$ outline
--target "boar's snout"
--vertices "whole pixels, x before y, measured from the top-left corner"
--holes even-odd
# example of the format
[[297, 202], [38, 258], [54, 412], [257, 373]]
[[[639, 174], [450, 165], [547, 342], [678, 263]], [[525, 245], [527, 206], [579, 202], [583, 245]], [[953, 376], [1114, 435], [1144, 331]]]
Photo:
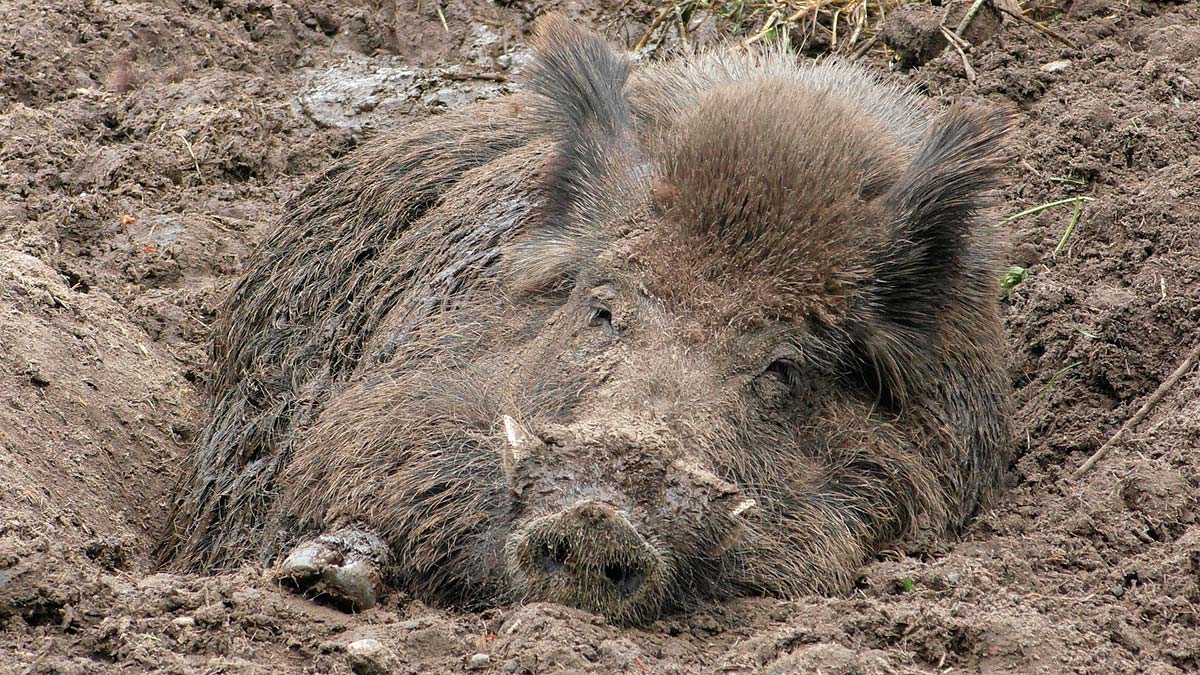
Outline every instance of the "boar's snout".
[[661, 563], [656, 553], [623, 515], [608, 505], [595, 501], [585, 501], [560, 512], [544, 517], [527, 529], [515, 546], [515, 564], [527, 581], [530, 599], [543, 599], [594, 611], [618, 620], [655, 612], [661, 595]]

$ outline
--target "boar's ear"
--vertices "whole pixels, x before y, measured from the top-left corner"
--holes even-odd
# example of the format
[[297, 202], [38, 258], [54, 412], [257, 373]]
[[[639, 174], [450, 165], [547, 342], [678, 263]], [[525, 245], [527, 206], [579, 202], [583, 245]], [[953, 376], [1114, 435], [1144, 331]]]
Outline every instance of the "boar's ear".
[[559, 140], [544, 186], [547, 200], [545, 219], [551, 223], [594, 191], [595, 182], [604, 176], [631, 128], [631, 115], [623, 90], [630, 71], [629, 60], [615, 51], [599, 36], [581, 29], [560, 14], [545, 15], [536, 23], [533, 43], [536, 49], [535, 58], [528, 70], [529, 84], [536, 95], [534, 107], [539, 119]]
[[890, 240], [877, 259], [867, 301], [870, 325], [862, 345], [867, 353], [862, 355], [874, 366], [874, 378], [886, 396], [903, 398], [904, 363], [917, 363], [925, 347], [932, 345], [942, 317], [954, 294], [981, 281], [975, 277], [993, 272], [989, 259], [978, 259], [980, 248], [972, 243], [972, 231], [979, 227], [978, 215], [988, 204], [988, 194], [1007, 158], [1003, 145], [1013, 117], [1010, 113], [955, 106], [931, 125], [912, 162], [881, 200], [892, 221]]
[[890, 244], [876, 265], [874, 299], [887, 322], [918, 334], [926, 334], [936, 329], [937, 314], [929, 310], [945, 301], [947, 293], [960, 283], [955, 279], [968, 269], [969, 235], [977, 226], [976, 217], [987, 204], [987, 193], [1005, 162], [1003, 144], [1012, 119], [1009, 113], [955, 107], [933, 123], [911, 164], [884, 197], [885, 209], [893, 218]]

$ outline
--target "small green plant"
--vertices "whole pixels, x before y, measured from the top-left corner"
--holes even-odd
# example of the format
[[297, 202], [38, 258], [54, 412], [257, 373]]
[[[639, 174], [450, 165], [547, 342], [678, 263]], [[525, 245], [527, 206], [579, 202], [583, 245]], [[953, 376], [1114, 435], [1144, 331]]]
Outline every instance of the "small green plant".
[[1028, 278], [1029, 274], [1028, 270], [1020, 266], [1015, 265], [1010, 267], [1008, 271], [1001, 279], [1001, 286], [1005, 294], [1022, 283]]
[[1072, 326], [1072, 329], [1087, 338], [1092, 339], [1099, 339], [1099, 336], [1088, 331], [1084, 329], [1080, 326]]
[[1040, 397], [1044, 402], [1048, 397], [1050, 390], [1060, 376], [1068, 372], [1083, 363], [1081, 362], [1074, 362], [1052, 374], [1041, 392]]
[[912, 593], [915, 589], [915, 583], [911, 577], [905, 577], [902, 581], [903, 590], [907, 593]]

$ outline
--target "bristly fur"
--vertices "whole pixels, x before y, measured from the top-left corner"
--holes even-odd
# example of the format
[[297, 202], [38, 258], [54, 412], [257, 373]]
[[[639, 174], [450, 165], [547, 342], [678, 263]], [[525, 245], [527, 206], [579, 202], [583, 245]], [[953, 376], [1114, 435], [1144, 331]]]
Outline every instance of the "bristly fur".
[[[280, 225], [247, 262], [245, 273], [226, 300], [214, 326], [210, 412], [195, 457], [186, 470], [168, 516], [169, 533], [156, 553], [160, 560], [208, 570], [226, 569], [248, 558], [266, 560], [276, 555], [282, 533], [268, 526], [278, 490], [277, 474], [289, 463], [294, 442], [362, 366], [387, 361], [427, 317], [434, 316], [454, 297], [468, 292], [498, 259], [498, 253], [530, 216], [527, 188], [546, 145], [521, 118], [519, 100], [499, 102], [435, 118], [367, 149], [327, 173], [290, 203]], [[458, 211], [438, 207], [444, 200], [458, 205]]]
[[[159, 553], [164, 562], [206, 572], [278, 557], [291, 543], [352, 525], [388, 546], [386, 581], [430, 603], [474, 607], [519, 600], [553, 600], [589, 609], [634, 624], [715, 596], [845, 591], [871, 553], [921, 529], [953, 533], [999, 490], [1012, 424], [997, 297], [997, 241], [979, 217], [1002, 164], [1006, 115], [954, 108], [939, 117], [915, 98], [839, 61], [798, 64], [782, 50], [723, 51], [632, 70], [626, 58], [559, 16], [539, 21], [527, 92], [443, 116], [375, 140], [322, 177], [291, 204], [222, 307], [214, 330], [211, 416], [171, 508], [171, 528]], [[515, 419], [544, 449], [535, 458], [505, 463], [503, 417]], [[635, 562], [645, 579], [615, 595], [599, 558]], [[551, 579], [532, 537], [574, 547]]]
[[977, 215], [987, 206], [988, 191], [1005, 162], [1003, 144], [1011, 119], [1006, 112], [953, 108], [936, 121], [905, 172], [885, 196], [884, 201], [894, 218], [890, 235], [893, 242], [877, 265], [879, 271], [873, 288], [874, 301], [882, 310], [883, 318], [899, 330], [911, 332], [911, 340], [925, 340], [936, 330], [936, 319], [928, 310], [931, 302], [939, 302], [950, 286], [948, 276], [960, 273], [971, 263], [962, 259]]
[[662, 143], [664, 171], [654, 191], [665, 220], [641, 254], [655, 266], [656, 289], [664, 298], [692, 304], [691, 311], [721, 325], [818, 319], [831, 324], [845, 314], [853, 288], [869, 272], [862, 247], [880, 238], [878, 210], [869, 201], [900, 174], [905, 148], [889, 140], [881, 125], [832, 94], [813, 94], [785, 80], [766, 79], [715, 86], [679, 124], [679, 131]]

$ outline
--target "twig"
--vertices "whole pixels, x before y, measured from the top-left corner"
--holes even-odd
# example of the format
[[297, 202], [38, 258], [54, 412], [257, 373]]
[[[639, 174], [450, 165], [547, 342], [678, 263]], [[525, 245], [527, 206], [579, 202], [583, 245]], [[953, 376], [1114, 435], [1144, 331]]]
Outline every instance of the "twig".
[[1010, 11], [999, 5], [994, 5], [1000, 11], [1026, 24], [1053, 39], [1072, 49], [1078, 50], [1080, 48], [1068, 38], [1056, 31], [1024, 15], [1023, 13]]
[[875, 34], [854, 50], [851, 54], [851, 58], [856, 59], [860, 58], [866, 55], [877, 42], [878, 42], [879, 38], [878, 34]]
[[200, 180], [204, 180], [197, 157], [194, 152], [192, 144], [187, 140], [184, 130], [179, 130], [174, 133], [183, 143], [189, 155], [193, 161], [195, 170]]
[[863, 0], [863, 4], [861, 6], [861, 12], [857, 7], [854, 14], [858, 17], [854, 29], [848, 41], [849, 46], [853, 46], [856, 44], [862, 29], [866, 21], [867, 10], [866, 6], [867, 0]]
[[1052, 176], [1047, 179], [1052, 182], [1064, 183], [1074, 185], [1081, 186], [1086, 185], [1086, 181], [1067, 177], [1060, 177]]
[[450, 33], [449, 28], [441, 6], [440, 1], [436, 6], [436, 12], [440, 20], [442, 26], [445, 32]]
[[964, 68], [965, 74], [969, 82], [975, 82], [977, 76], [967, 57], [962, 45], [966, 43], [942, 24], [940, 27], [950, 46], [959, 54]]
[[[777, 25], [784, 25], [781, 23], [776, 23], [775, 18], [779, 15], [772, 13], [772, 14], [757, 33], [744, 40], [740, 45], [744, 48], [749, 46], [760, 40], [770, 34]], [[792, 16], [800, 16], [799, 12]]]
[[466, 81], [481, 80], [497, 82], [501, 83], [508, 82], [509, 78], [505, 75], [496, 73], [477, 72], [469, 72], [465, 73], [459, 72], [450, 72], [444, 71], [439, 75], [444, 79], [455, 81]]
[[1140, 423], [1154, 408], [1171, 388], [1200, 360], [1200, 344], [1199, 342], [1172, 374], [1164, 380], [1150, 397], [1129, 420], [1125, 422], [1115, 434], [1072, 474], [1072, 479], [1077, 480], [1085, 474], [1098, 462], [1106, 456], [1113, 446], [1120, 442], [1126, 433]]
[[675, 20], [680, 41], [683, 44], [685, 53], [693, 53], [693, 47], [689, 42], [687, 31], [683, 21], [682, 12], [677, 4], [676, 6], [676, 10]]
[[651, 38], [654, 33], [665, 19], [668, 13], [672, 10], [673, 6], [669, 5], [660, 11], [646, 31], [636, 44], [633, 51], [637, 52], [644, 48]]
[[974, 46], [969, 42], [952, 32], [943, 23], [940, 28], [947, 40], [962, 49], [967, 50], [971, 49]]
[[961, 37], [968, 28], [975, 17], [984, 4], [989, 0], [975, 0], [966, 13], [954, 31], [955, 35]]
[[810, 11], [821, 9], [824, 5], [829, 4], [833, 0], [818, 0], [818, 1], [799, 9], [789, 16], [784, 22], [786, 24], [794, 23], [805, 17]]

